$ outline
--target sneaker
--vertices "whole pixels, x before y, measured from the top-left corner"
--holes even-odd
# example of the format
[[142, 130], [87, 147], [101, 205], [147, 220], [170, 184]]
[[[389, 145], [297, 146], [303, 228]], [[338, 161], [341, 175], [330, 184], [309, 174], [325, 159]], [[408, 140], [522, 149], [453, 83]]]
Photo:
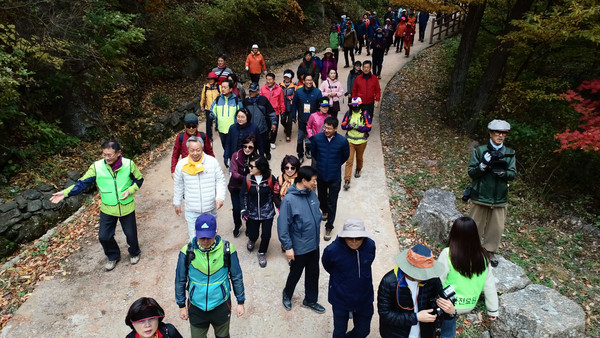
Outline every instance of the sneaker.
[[234, 238], [236, 238], [240, 236], [240, 232], [239, 228], [234, 228], [233, 233]]
[[325, 308], [321, 305], [315, 302], [313, 303], [308, 303], [307, 301], [303, 301], [303, 306], [305, 306], [320, 314], [322, 314], [325, 312]]
[[302, 156], [298, 156], [299, 162], [301, 165], [304, 161], [304, 157]]
[[349, 179], [345, 179], [343, 188], [345, 189], [343, 190], [348, 190], [350, 187], [350, 181]]
[[260, 266], [262, 268], [266, 267], [267, 263], [266, 257], [265, 253], [260, 253], [259, 251], [258, 256], [259, 267]]
[[291, 142], [291, 138], [290, 137], [286, 137], [286, 142], [289, 143]]
[[361, 169], [357, 169], [356, 168], [354, 177], [356, 178], [360, 178], [361, 176]]
[[114, 269], [116, 267], [117, 263], [120, 259], [120, 258], [112, 261], [110, 260], [106, 263], [105, 268], [106, 271], [110, 271]]
[[290, 311], [292, 307], [291, 298], [292, 297], [287, 296], [285, 292], [286, 291], [283, 291], [282, 296], [282, 301], [283, 305], [286, 310]]
[[332, 229], [326, 229], [324, 237], [324, 240], [327, 241], [331, 240], [331, 235]]
[[276, 147], [275, 143], [270, 143], [270, 148], [272, 149], [276, 149]]
[[133, 265], [137, 264], [140, 260], [140, 256], [138, 255], [136, 256], [134, 256], [130, 257], [130, 264]]
[[349, 68], [350, 66], [349, 65], [345, 65], [344, 68]]
[[491, 266], [494, 268], [498, 266], [499, 264], [499, 263], [493, 252], [489, 252], [490, 262]]
[[247, 245], [247, 250], [251, 252], [254, 248], [255, 246], [255, 242], [250, 240], [248, 240]]
[[306, 154], [305, 153], [307, 159], [311, 159], [312, 158], [311, 153], [310, 151], [307, 151]]
[[322, 213], [322, 221], [327, 221], [328, 214], [326, 213]]
[[270, 153], [266, 153], [265, 156], [265, 158], [269, 161], [271, 158], [271, 154]]

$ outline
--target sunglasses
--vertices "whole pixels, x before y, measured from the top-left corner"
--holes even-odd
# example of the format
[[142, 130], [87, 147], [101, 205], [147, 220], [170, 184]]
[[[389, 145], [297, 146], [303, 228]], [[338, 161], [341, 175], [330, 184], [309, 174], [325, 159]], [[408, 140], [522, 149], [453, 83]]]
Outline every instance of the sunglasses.
[[288, 170], [295, 170], [296, 168], [292, 166], [286, 166], [285, 169]]
[[192, 129], [197, 128], [198, 125], [196, 124], [186, 124], [185, 127], [189, 129]]
[[256, 165], [248, 164], [248, 167], [251, 169], [256, 168]]
[[362, 241], [365, 238], [363, 237], [359, 237], [357, 238], [345, 238], [346, 240], [356, 242]]
[[254, 146], [250, 145], [243, 145], [244, 150], [245, 149], [249, 149], [250, 150], [254, 149]]

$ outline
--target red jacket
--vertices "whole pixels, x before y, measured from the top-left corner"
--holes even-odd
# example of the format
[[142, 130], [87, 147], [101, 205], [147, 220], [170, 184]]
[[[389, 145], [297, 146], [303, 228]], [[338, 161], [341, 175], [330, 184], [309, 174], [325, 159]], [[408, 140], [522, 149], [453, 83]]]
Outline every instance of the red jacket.
[[[177, 135], [175, 141], [172, 155], [171, 168], [171, 173], [174, 173], [177, 164], [180, 158], [186, 158], [189, 154], [188, 149], [186, 143], [190, 136], [184, 131]], [[210, 156], [215, 157], [211, 143], [209, 138], [203, 133], [204, 137], [203, 139], [204, 143], [203, 152]], [[196, 136], [201, 136], [201, 131], [197, 131]], [[179, 136], [183, 133], [183, 137]]]
[[352, 90], [352, 96], [361, 98], [363, 104], [370, 104], [375, 102], [373, 101], [380, 101], [381, 95], [380, 87], [378, 79], [372, 72], [367, 80], [364, 76], [364, 73], [357, 76], [354, 82]]
[[279, 115], [285, 111], [285, 107], [284, 96], [282, 88], [275, 83], [271, 89], [267, 84], [261, 87], [260, 94], [261, 95], [267, 98], [273, 107], [277, 115]]

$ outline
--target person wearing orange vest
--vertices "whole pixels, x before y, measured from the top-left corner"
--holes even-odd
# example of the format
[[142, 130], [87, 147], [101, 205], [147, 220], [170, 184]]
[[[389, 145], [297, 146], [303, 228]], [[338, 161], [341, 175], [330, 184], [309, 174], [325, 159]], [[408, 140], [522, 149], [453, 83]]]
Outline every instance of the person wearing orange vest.
[[264, 58], [259, 49], [258, 44], [252, 45], [252, 50], [250, 54], [248, 54], [245, 64], [245, 69], [250, 73], [251, 82], [259, 83], [261, 72], [261, 68], [266, 76], [267, 72]]

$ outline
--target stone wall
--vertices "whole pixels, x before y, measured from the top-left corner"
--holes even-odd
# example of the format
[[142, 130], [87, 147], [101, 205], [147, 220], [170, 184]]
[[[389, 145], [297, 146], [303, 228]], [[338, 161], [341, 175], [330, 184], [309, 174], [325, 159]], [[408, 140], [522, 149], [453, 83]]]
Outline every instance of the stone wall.
[[[16, 250], [19, 244], [30, 242], [45, 234], [48, 229], [56, 225], [67, 218], [79, 208], [85, 200], [92, 197], [96, 192], [95, 185], [91, 187], [83, 194], [67, 198], [56, 205], [49, 201], [50, 196], [59, 189], [47, 184], [40, 184], [36, 188], [26, 190], [18, 194], [12, 201], [6, 202], [0, 198], [0, 258], [9, 256]], [[147, 135], [146, 140], [154, 144], [159, 144], [183, 128], [183, 118], [188, 112], [197, 113], [199, 109], [199, 100], [197, 99], [182, 105], [152, 125], [147, 125], [142, 135]], [[82, 175], [76, 171], [69, 171], [61, 189], [73, 184]]]

